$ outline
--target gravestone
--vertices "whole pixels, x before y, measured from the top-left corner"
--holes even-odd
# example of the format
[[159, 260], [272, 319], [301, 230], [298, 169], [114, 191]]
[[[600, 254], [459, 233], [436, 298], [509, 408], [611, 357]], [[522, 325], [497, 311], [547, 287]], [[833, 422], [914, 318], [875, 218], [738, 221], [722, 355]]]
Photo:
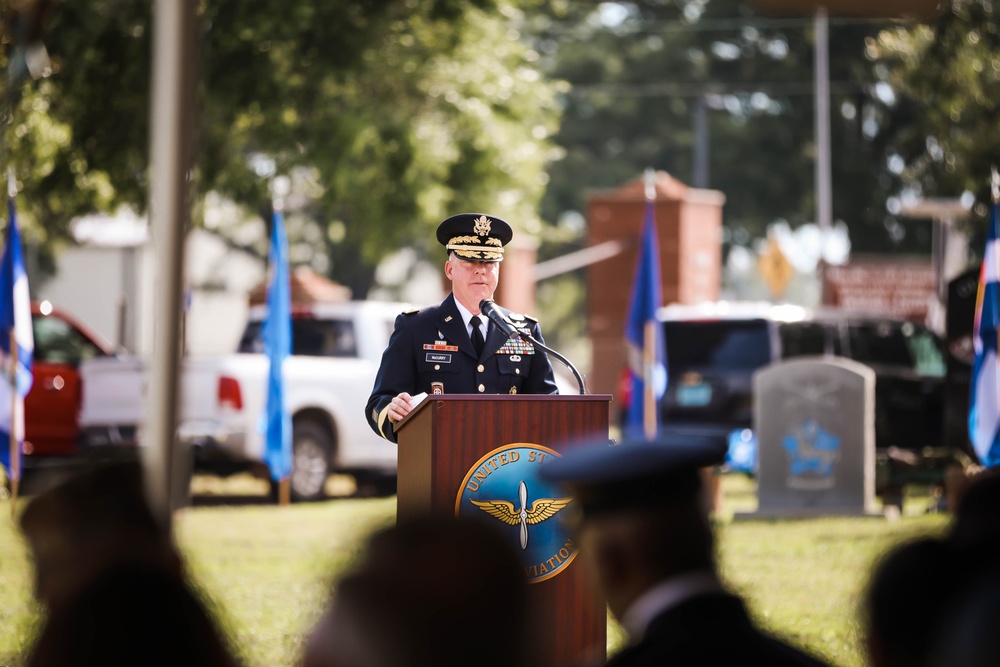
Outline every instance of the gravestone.
[[758, 476], [758, 510], [752, 516], [758, 517], [874, 514], [875, 451], [874, 408], [875, 372], [867, 366], [841, 357], [802, 357], [768, 366], [754, 374], [754, 429], [757, 434], [759, 451]]

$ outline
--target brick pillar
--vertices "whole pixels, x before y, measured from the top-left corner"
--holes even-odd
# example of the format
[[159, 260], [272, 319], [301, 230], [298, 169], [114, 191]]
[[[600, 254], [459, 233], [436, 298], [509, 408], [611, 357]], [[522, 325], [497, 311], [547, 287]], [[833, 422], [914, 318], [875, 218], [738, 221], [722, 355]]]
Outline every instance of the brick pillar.
[[500, 267], [500, 278], [495, 297], [497, 303], [517, 313], [535, 315], [535, 283], [533, 273], [536, 262], [538, 243], [536, 239], [523, 233], [515, 233], [513, 240], [505, 247], [504, 258]]
[[[587, 271], [588, 305], [588, 327], [593, 349], [591, 371], [588, 377], [588, 387], [592, 393], [616, 393], [618, 378], [625, 365], [624, 329], [636, 266], [638, 247], [646, 205], [644, 181], [641, 177], [609, 193], [596, 194], [588, 199], [588, 245], [593, 246], [612, 240], [625, 241], [625, 250], [612, 258], [592, 264]], [[722, 206], [726, 197], [719, 191], [691, 188], [663, 172], [657, 172], [655, 211], [662, 279], [661, 286], [664, 303], [692, 303], [718, 299], [721, 281]]]

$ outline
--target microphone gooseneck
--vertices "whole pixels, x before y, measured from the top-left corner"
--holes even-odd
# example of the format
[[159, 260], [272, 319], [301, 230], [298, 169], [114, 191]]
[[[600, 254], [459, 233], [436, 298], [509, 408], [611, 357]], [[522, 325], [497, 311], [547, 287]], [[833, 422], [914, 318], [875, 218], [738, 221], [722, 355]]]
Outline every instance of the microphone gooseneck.
[[490, 319], [498, 328], [502, 332], [509, 338], [517, 339], [521, 337], [521, 333], [513, 323], [507, 318], [505, 314], [498, 309], [493, 301], [488, 299], [483, 299], [480, 303], [480, 311]]
[[518, 329], [495, 304], [491, 299], [483, 299], [480, 303], [480, 311], [490, 319], [508, 338], [523, 339], [535, 347], [556, 358], [569, 368], [574, 375], [578, 383], [581, 396], [587, 393], [583, 378], [573, 364], [564, 356], [535, 339], [528, 328]]

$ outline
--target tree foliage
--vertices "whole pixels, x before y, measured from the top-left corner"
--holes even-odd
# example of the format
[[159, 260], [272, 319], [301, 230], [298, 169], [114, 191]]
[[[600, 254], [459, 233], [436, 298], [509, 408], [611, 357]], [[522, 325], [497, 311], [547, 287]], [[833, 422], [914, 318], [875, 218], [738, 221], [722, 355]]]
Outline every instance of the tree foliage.
[[[499, 211], [521, 227], [537, 226], [537, 202], [543, 191], [548, 136], [555, 131], [558, 116], [553, 86], [538, 76], [534, 53], [518, 39], [519, 8], [506, 0], [341, 0], [336, 2], [207, 0], [200, 7], [199, 112], [195, 182], [199, 196], [214, 191], [262, 214], [269, 208], [271, 177], [283, 174], [307, 174], [312, 186], [303, 212], [329, 233], [323, 234], [332, 276], [366, 294], [377, 261], [401, 246], [425, 243], [430, 225], [458, 209]], [[49, 8], [43, 40], [52, 58], [52, 73], [6, 92], [17, 101], [2, 138], [27, 194], [20, 203], [44, 243], [67, 237], [69, 219], [82, 212], [111, 209], [125, 202], [142, 211], [147, 189], [150, 49], [150, 3], [136, 0], [96, 0], [86, 3], [59, 3]], [[13, 60], [17, 44], [11, 37], [3, 57]]]
[[[724, 219], [731, 241], [744, 244], [778, 219], [796, 226], [815, 219], [814, 34], [812, 17], [784, 18], [762, 15], [740, 0], [636, 0], [615, 4], [549, 3], [549, 12], [535, 21], [543, 53], [549, 44], [549, 72], [572, 85], [557, 142], [565, 151], [565, 158], [551, 167], [551, 185], [544, 203], [544, 217], [553, 221], [565, 210], [585, 211], [585, 199], [589, 191], [616, 187], [650, 167], [665, 170], [686, 183], [694, 182], [695, 116], [704, 105], [708, 129], [709, 186], [727, 196]], [[848, 224], [855, 249], [868, 251], [924, 248], [926, 240], [896, 235], [884, 201], [901, 186], [898, 176], [887, 167], [887, 148], [879, 131], [885, 101], [879, 97], [877, 63], [867, 46], [889, 22], [831, 18], [829, 26], [833, 189], [833, 217]]]
[[916, 195], [928, 197], [955, 197], [966, 191], [974, 193], [978, 202], [970, 224], [981, 231], [991, 196], [989, 189], [990, 170], [1000, 166], [1000, 37], [997, 21], [1000, 16], [1000, 6], [992, 0], [953, 0], [948, 11], [936, 23], [913, 30], [888, 29], [881, 32], [870, 47], [873, 55], [885, 64], [886, 78], [896, 92], [899, 101], [889, 110], [886, 134], [906, 184]]

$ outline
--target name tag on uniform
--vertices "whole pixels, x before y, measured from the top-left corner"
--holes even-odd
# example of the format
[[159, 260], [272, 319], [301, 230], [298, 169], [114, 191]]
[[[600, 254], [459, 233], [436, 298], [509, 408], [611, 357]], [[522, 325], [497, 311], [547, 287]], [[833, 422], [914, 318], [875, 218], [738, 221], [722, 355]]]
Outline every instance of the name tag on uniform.
[[452, 358], [452, 354], [442, 354], [428, 353], [425, 358], [427, 362], [438, 363], [451, 363]]

